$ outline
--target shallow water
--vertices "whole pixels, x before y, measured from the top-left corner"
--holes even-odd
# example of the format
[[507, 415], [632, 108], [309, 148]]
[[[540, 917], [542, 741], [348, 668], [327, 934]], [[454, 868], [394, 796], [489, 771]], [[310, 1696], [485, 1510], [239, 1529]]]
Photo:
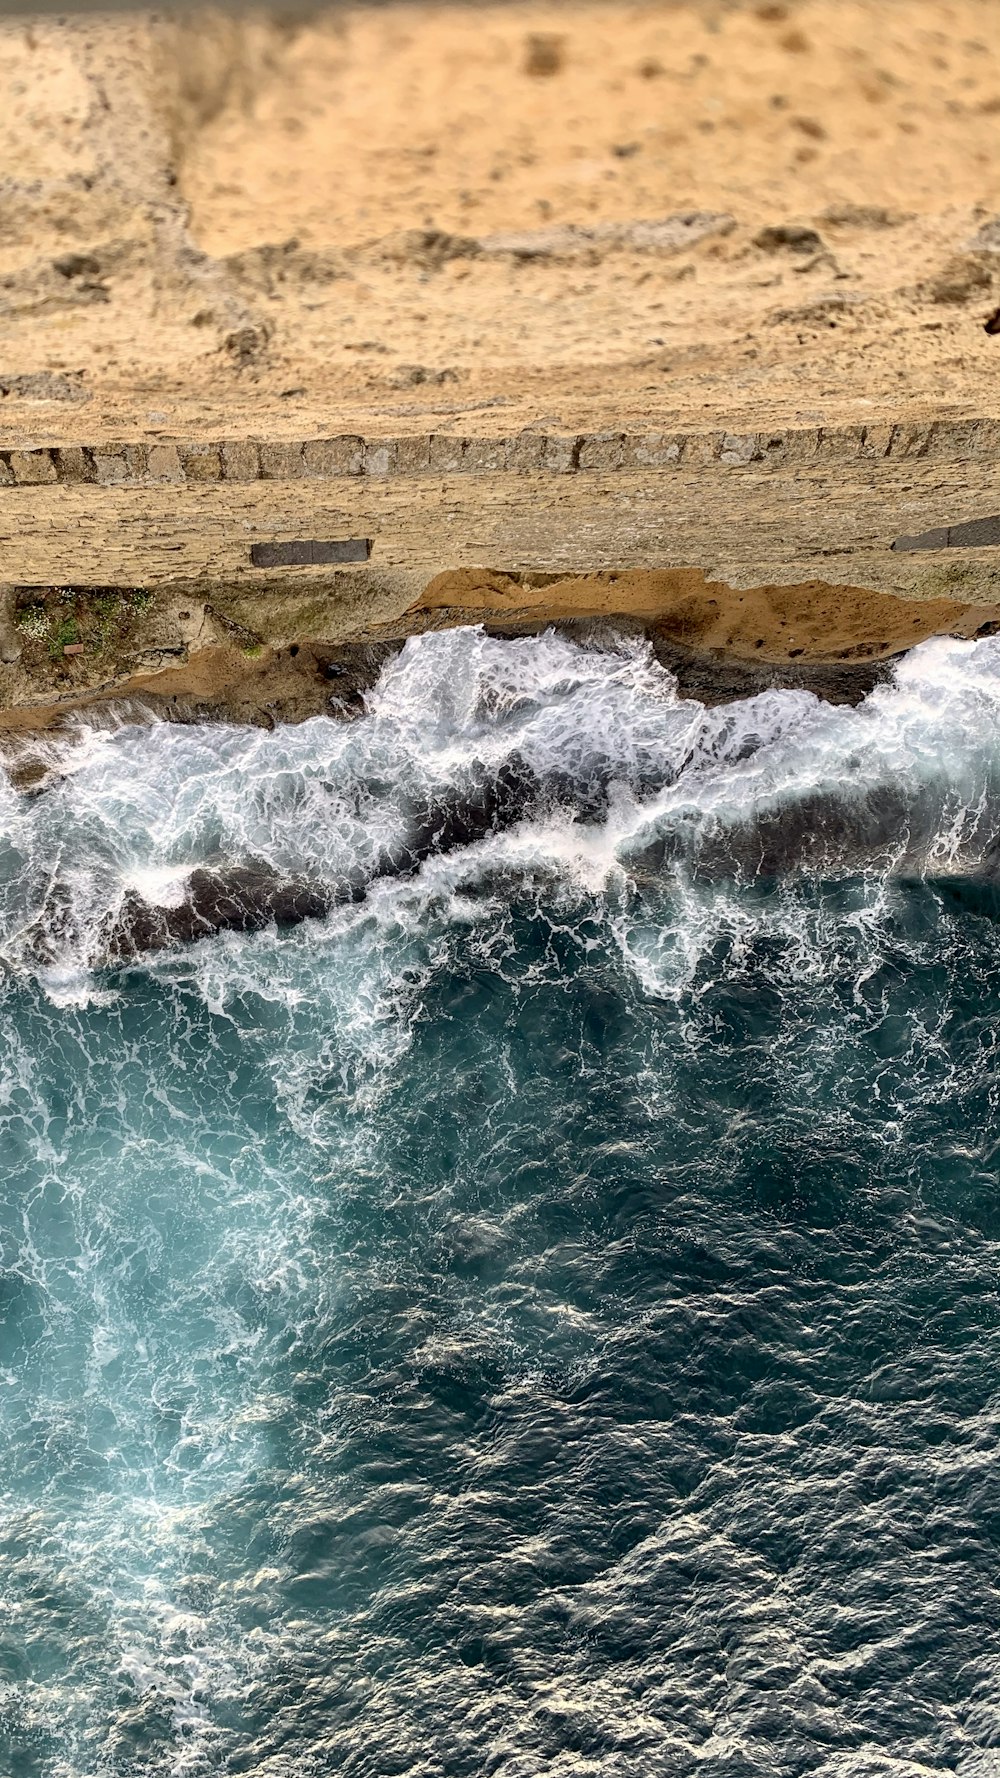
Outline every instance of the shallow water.
[[[52, 746], [50, 787], [31, 799], [0, 788], [1, 1154], [0, 1772], [31, 1778], [248, 1772], [272, 1778], [571, 1774], [989, 1775], [1000, 1771], [998, 1016], [1000, 1012], [1000, 642], [925, 644], [856, 711], [781, 692], [711, 711], [684, 700], [640, 644], [602, 655], [551, 636], [503, 643], [466, 630], [411, 641], [352, 725], [321, 719], [270, 734], [207, 726], [85, 730]], [[112, 968], [100, 948], [124, 895], [177, 901], [191, 867], [258, 864], [361, 895], [291, 930], [231, 933]], [[514, 761], [529, 784], [522, 821], [393, 873], [428, 808], [474, 795]]]

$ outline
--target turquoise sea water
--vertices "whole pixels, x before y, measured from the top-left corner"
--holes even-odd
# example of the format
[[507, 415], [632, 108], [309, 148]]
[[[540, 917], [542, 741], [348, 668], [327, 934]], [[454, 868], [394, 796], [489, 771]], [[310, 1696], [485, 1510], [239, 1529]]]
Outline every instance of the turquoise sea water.
[[[321, 719], [273, 733], [156, 724], [78, 734], [51, 744], [49, 781], [35, 796], [0, 788], [0, 1414], [0, 1772], [22, 1778], [251, 1773], [264, 1778], [696, 1774], [889, 1778], [1000, 1772], [1000, 1198], [997, 1102], [1000, 1085], [1000, 642], [925, 644], [856, 711], [781, 692], [713, 710], [685, 701], [640, 644], [586, 650], [555, 636], [503, 643], [466, 630], [410, 642], [353, 724]], [[111, 962], [108, 935], [127, 894], [176, 905], [194, 866], [258, 868], [352, 893], [323, 918]], [[473, 803], [513, 765], [525, 805], [465, 844], [427, 845], [428, 812]], [[400, 866], [419, 828], [422, 863]]]

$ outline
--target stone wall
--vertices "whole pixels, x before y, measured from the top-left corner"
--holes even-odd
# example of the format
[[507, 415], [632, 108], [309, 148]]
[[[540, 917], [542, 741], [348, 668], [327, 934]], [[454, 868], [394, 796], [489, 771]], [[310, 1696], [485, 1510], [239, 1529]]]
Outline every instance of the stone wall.
[[357, 434], [297, 441], [226, 438], [217, 442], [166, 440], [0, 450], [0, 487], [82, 484], [119, 487], [362, 477], [377, 479], [455, 473], [486, 476], [684, 469], [759, 465], [776, 469], [891, 459], [1000, 460], [1000, 420], [981, 420], [738, 433], [603, 432], [563, 435], [530, 430], [508, 437], [486, 438], [432, 434], [366, 439]]

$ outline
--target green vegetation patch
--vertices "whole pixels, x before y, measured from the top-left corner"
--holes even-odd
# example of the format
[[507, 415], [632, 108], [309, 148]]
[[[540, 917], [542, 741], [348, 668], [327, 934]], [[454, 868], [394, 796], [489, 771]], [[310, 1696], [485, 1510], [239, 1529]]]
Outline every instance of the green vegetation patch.
[[19, 632], [36, 658], [60, 659], [66, 647], [83, 644], [88, 655], [98, 658], [114, 655], [128, 644], [138, 623], [153, 605], [153, 594], [144, 588], [94, 588], [54, 587], [24, 589], [16, 605], [14, 621]]

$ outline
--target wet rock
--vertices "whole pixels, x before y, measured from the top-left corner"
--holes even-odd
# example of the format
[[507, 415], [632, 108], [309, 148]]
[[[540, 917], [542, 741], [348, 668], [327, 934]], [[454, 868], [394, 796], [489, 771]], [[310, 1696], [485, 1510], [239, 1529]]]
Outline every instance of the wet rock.
[[[386, 847], [374, 864], [331, 884], [281, 874], [264, 864], [206, 866], [194, 869], [185, 882], [182, 901], [170, 907], [152, 903], [130, 889], [92, 946], [94, 963], [122, 964], [145, 954], [212, 937], [224, 931], [254, 933], [273, 925], [283, 930], [326, 915], [334, 906], [362, 899], [373, 880], [413, 875], [430, 856], [444, 856], [516, 825], [538, 802], [542, 788], [527, 762], [515, 757], [505, 762], [494, 778], [411, 810], [407, 833]], [[70, 895], [64, 886], [53, 891], [28, 943], [34, 961], [52, 963], [72, 940], [74, 919]]]
[[313, 645], [312, 654], [319, 679], [337, 685], [335, 714], [342, 716], [357, 715], [363, 711], [365, 694], [374, 687], [387, 661], [397, 654], [402, 646], [400, 641], [371, 644], [346, 644], [339, 647], [324, 648]]
[[654, 632], [652, 637], [654, 652], [659, 662], [675, 675], [681, 696], [695, 698], [709, 707], [753, 696], [762, 691], [777, 689], [807, 690], [828, 703], [858, 706], [877, 684], [891, 680], [893, 667], [892, 658], [861, 663], [759, 663], [717, 658], [686, 650]]
[[[696, 881], [777, 882], [801, 875], [839, 879], [873, 870], [903, 880], [922, 878], [934, 853], [941, 809], [929, 798], [924, 805], [903, 786], [887, 782], [853, 784], [848, 777], [843, 786], [820, 787], [774, 805], [762, 805], [741, 819], [735, 810], [730, 818], [681, 820], [634, 846], [629, 862], [633, 866], [652, 873], [681, 868]], [[990, 881], [981, 861], [973, 859], [968, 870], [969, 881]]]
[[130, 891], [106, 935], [103, 948], [109, 961], [122, 962], [144, 953], [212, 936], [224, 930], [248, 933], [263, 930], [272, 923], [280, 927], [294, 926], [309, 918], [322, 918], [335, 900], [332, 892], [297, 879], [282, 878], [265, 867], [234, 866], [223, 869], [196, 869], [187, 880], [184, 899], [178, 906], [164, 907], [149, 903]]
[[613, 618], [573, 618], [515, 623], [490, 623], [485, 626], [487, 634], [505, 639], [538, 634], [550, 628], [578, 644], [606, 651], [614, 648], [617, 637], [648, 637], [657, 661], [677, 679], [678, 693], [712, 707], [746, 698], [770, 689], [805, 689], [829, 703], [859, 705], [876, 685], [891, 680], [894, 664], [892, 657], [854, 662], [751, 661], [681, 646], [658, 625], [617, 615]]
[[453, 795], [434, 803], [415, 815], [410, 838], [395, 860], [395, 875], [417, 869], [426, 858], [436, 855], [443, 856], [516, 826], [540, 802], [542, 787], [532, 768], [517, 754], [502, 764], [495, 777], [464, 795]]

